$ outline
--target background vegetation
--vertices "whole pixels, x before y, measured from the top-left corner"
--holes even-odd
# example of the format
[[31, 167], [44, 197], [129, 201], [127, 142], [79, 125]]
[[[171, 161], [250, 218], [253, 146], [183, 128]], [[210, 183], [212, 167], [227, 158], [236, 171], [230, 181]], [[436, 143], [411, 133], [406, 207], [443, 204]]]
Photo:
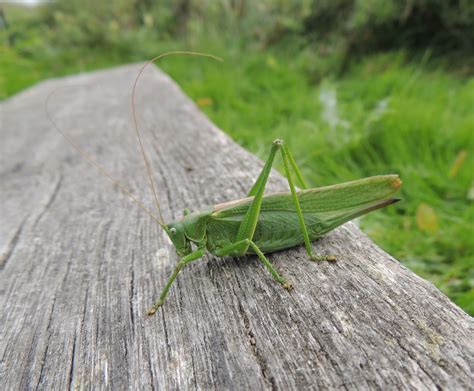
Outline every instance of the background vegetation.
[[0, 98], [5, 98], [41, 79], [134, 61], [141, 61], [168, 50], [198, 50], [214, 53], [226, 59], [224, 65], [193, 58], [170, 58], [160, 64], [216, 123], [242, 145], [264, 158], [270, 141], [279, 136], [288, 142], [311, 185], [323, 185], [382, 173], [399, 173], [404, 181], [401, 203], [363, 218], [360, 222], [363, 229], [380, 245], [417, 273], [433, 282], [469, 313], [474, 314], [474, 275], [472, 266], [474, 254], [474, 180], [473, 176], [474, 116], [474, 2], [467, 0], [450, 1], [434, 0], [261, 0], [257, 2], [242, 0], [168, 0], [157, 2], [149, 0], [119, 0], [104, 2], [85, 0], [67, 0], [30, 8], [3, 5], [0, 12]]

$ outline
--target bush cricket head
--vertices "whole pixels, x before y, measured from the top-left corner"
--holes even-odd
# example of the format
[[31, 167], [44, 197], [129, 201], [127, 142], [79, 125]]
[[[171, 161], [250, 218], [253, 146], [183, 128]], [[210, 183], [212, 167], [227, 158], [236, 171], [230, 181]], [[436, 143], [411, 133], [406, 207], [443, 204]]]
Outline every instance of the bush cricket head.
[[172, 242], [175, 248], [178, 255], [182, 257], [191, 253], [192, 251], [191, 242], [186, 236], [183, 221], [178, 221], [162, 226]]

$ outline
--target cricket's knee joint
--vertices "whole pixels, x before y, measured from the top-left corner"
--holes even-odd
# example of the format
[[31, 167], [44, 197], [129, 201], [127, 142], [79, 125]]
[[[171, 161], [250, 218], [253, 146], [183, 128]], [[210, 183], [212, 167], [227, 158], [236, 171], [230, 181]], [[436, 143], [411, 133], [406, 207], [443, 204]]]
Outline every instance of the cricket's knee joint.
[[243, 239], [237, 244], [232, 253], [235, 256], [240, 256], [244, 255], [247, 248], [251, 243], [251, 239], [250, 241], [247, 237], [246, 239]]
[[283, 140], [281, 139], [275, 139], [272, 144], [275, 146], [279, 146], [278, 147], [282, 145], [283, 145]]

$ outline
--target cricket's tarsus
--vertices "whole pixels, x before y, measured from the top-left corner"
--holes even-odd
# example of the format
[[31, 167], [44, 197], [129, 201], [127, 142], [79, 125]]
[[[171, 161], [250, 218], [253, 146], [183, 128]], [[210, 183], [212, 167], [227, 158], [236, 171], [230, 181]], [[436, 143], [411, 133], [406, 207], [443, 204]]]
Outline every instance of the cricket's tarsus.
[[310, 260], [315, 262], [324, 261], [335, 262], [337, 259], [338, 258], [334, 255], [313, 255], [309, 257]]
[[[114, 183], [161, 226], [170, 238], [180, 258], [155, 304], [146, 313], [152, 316], [164, 303], [169, 291], [177, 276], [186, 265], [204, 256], [207, 251], [220, 257], [227, 256], [242, 256], [248, 254], [255, 254], [278, 283], [289, 292], [294, 288], [291, 282], [279, 274], [265, 254], [303, 244], [310, 260], [334, 261], [336, 257], [332, 255], [318, 255], [313, 253], [311, 242], [340, 225], [354, 218], [398, 201], [390, 197], [401, 187], [401, 181], [397, 175], [386, 175], [371, 177], [331, 186], [309, 189], [291, 153], [281, 139], [274, 140], [267, 160], [258, 178], [248, 193], [246, 198], [218, 205], [201, 212], [191, 212], [185, 209], [181, 220], [166, 224], [163, 219], [159, 201], [150, 166], [140, 134], [135, 107], [135, 92], [139, 78], [146, 66], [164, 57], [177, 54], [201, 56], [219, 60], [219, 58], [208, 54], [192, 52], [169, 52], [156, 57], [146, 63], [140, 70], [134, 82], [132, 93], [132, 107], [135, 130], [159, 216], [155, 215], [124, 186], [108, 173], [78, 145], [61, 130], [48, 112], [47, 106], [51, 93], [46, 102], [46, 113], [56, 129], [68, 142], [74, 148], [102, 174]], [[266, 185], [275, 157], [279, 151], [290, 189], [290, 193], [277, 193], [264, 195]], [[297, 193], [293, 174], [302, 190]]]

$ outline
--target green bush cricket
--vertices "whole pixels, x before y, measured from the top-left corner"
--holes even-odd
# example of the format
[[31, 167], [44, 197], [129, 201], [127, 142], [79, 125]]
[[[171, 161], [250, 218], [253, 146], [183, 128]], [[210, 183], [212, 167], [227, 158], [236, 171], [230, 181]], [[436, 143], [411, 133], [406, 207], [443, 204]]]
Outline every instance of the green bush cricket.
[[[169, 52], [156, 57], [143, 65], [135, 80], [132, 92], [132, 106], [135, 129], [159, 215], [155, 215], [127, 189], [101, 167], [78, 145], [59, 128], [46, 109], [47, 114], [54, 126], [70, 144], [102, 174], [114, 183], [159, 224], [170, 238], [180, 259], [166, 283], [158, 299], [146, 314], [153, 315], [163, 304], [174, 281], [182, 269], [190, 263], [203, 257], [207, 251], [219, 257], [229, 256], [236, 257], [252, 254], [257, 256], [278, 283], [288, 290], [293, 288], [291, 283], [277, 271], [265, 255], [266, 254], [304, 244], [309, 259], [313, 261], [324, 260], [333, 261], [336, 257], [325, 255], [316, 255], [311, 246], [311, 242], [344, 223], [369, 212], [389, 205], [399, 200], [392, 197], [402, 185], [398, 175], [388, 175], [376, 176], [330, 186], [308, 189], [291, 153], [281, 139], [273, 141], [269, 155], [259, 176], [245, 198], [213, 206], [204, 211], [191, 213], [186, 208], [182, 219], [165, 224], [162, 214], [149, 163], [143, 145], [137, 122], [135, 107], [135, 91], [139, 78], [146, 66], [166, 56], [180, 54], [201, 56], [221, 60], [211, 55], [192, 52]], [[264, 194], [266, 184], [274, 162], [275, 156], [279, 152], [283, 160], [285, 175], [288, 181], [290, 192]], [[295, 185], [295, 178], [297, 183], [302, 190], [298, 192]]]

